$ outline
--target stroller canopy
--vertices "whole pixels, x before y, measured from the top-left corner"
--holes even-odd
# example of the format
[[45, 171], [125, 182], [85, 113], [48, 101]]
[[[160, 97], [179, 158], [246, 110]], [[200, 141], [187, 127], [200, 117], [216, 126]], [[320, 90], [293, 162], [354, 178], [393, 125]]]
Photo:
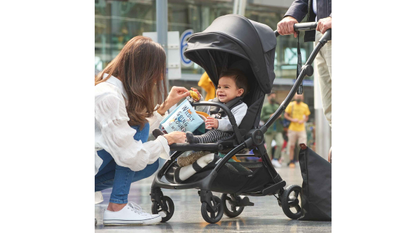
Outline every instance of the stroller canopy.
[[[217, 86], [220, 74], [224, 69], [233, 68], [238, 68], [245, 72], [248, 78], [253, 80], [249, 80], [255, 87], [259, 87], [263, 93], [267, 94], [271, 91], [273, 81], [275, 77], [274, 70], [274, 62], [276, 42], [276, 38], [272, 29], [268, 26], [248, 19], [242, 16], [232, 14], [219, 17], [213, 21], [211, 25], [204, 31], [193, 35], [189, 38], [188, 45], [188, 49], [184, 52], [185, 56], [199, 65], [206, 71], [213, 83]], [[252, 83], [255, 79], [256, 83]]]

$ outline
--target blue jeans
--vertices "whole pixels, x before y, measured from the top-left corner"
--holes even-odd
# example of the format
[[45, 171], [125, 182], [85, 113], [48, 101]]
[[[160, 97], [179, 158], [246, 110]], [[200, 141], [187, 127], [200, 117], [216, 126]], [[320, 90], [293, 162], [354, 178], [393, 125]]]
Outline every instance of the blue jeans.
[[[106, 150], [102, 150], [97, 152], [99, 157], [102, 158], [103, 162], [98, 172], [95, 176], [95, 191], [100, 191], [108, 188], [112, 188], [111, 196], [109, 201], [113, 203], [124, 204], [128, 202], [128, 196], [130, 189], [131, 183], [135, 182], [148, 177], [152, 175], [158, 168], [159, 164], [158, 160], [141, 171], [135, 172], [128, 168], [117, 165], [112, 157]], [[147, 141], [149, 133], [149, 124], [147, 123], [141, 131], [138, 126], [133, 126], [131, 127], [137, 130], [137, 131], [133, 138], [136, 140], [141, 140], [143, 143]]]

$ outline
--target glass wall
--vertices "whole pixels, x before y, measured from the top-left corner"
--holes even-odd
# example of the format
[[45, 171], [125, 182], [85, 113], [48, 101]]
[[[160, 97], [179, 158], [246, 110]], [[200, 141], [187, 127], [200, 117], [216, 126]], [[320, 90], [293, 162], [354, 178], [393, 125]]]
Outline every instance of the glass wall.
[[137, 35], [142, 35], [143, 32], [147, 32], [156, 31], [156, 26], [155, 17], [156, 11], [154, 1], [149, 0], [135, 1], [118, 1], [96, 0], [95, 3], [95, 62], [96, 60], [95, 68], [100, 70], [108, 64], [119, 52], [128, 40]]
[[[156, 2], [151, 0], [128, 0], [118, 1], [96, 0], [95, 7], [95, 51], [96, 69], [100, 70], [112, 60], [119, 52], [123, 46], [128, 40], [137, 35], [141, 35], [145, 32], [156, 32]], [[233, 9], [233, 4], [232, 0], [207, 1], [205, 0], [185, 1], [179, 0], [170, 0], [168, 3], [168, 31], [178, 31], [180, 35], [187, 30], [191, 29], [194, 33], [202, 31], [211, 24], [214, 19], [222, 15], [231, 14]], [[187, 74], [203, 74], [204, 70], [195, 64], [188, 67], [182, 67], [182, 73]]]
[[[95, 0], [95, 65], [96, 71], [102, 70], [119, 52], [126, 42], [135, 36], [141, 35], [145, 32], [156, 32], [156, 0]], [[178, 31], [181, 36], [190, 31], [194, 33], [203, 31], [211, 24], [213, 20], [220, 16], [233, 13], [233, 0], [168, 0], [168, 31]], [[291, 36], [278, 36], [274, 65], [276, 77], [273, 88], [277, 93], [277, 98], [280, 102], [284, 100], [291, 88], [296, 75], [297, 55], [297, 39]], [[253, 4], [247, 1], [245, 16], [250, 19], [267, 25], [274, 30], [288, 8]], [[191, 62], [188, 66], [182, 65], [181, 71], [182, 79], [169, 81], [170, 86], [198, 87], [197, 83], [204, 71], [197, 65]], [[313, 76], [305, 78], [304, 87], [304, 99], [311, 109], [310, 123], [314, 118], [314, 101]], [[300, 42], [303, 65], [313, 49], [313, 43], [304, 43], [301, 35]], [[198, 88], [203, 94], [203, 90]]]
[[[142, 35], [143, 32], [156, 32], [156, 1], [150, 0], [126, 0], [118, 1], [96, 0], [95, 9], [95, 39], [96, 69], [100, 70], [114, 58], [128, 40], [137, 35]], [[168, 0], [168, 31], [178, 31], [180, 35], [187, 30], [191, 29], [194, 33], [202, 31], [209, 26], [214, 19], [220, 16], [233, 13], [233, 0], [227, 0], [210, 1], [202, 0], [184, 1], [182, 0]], [[297, 40], [292, 36], [280, 36], [277, 40], [275, 67], [276, 78], [294, 79], [296, 74], [297, 54]], [[253, 5], [248, 3], [246, 8], [245, 15], [248, 18], [265, 24], [275, 30], [277, 24], [282, 18], [287, 9], [275, 7]], [[205, 71], [193, 63], [190, 67], [182, 66], [182, 74], [201, 74]], [[305, 63], [305, 59], [309, 56], [313, 47], [312, 43], [301, 43], [302, 62]], [[312, 76], [305, 79], [312, 80]]]
[[[180, 35], [187, 30], [191, 29], [194, 33], [204, 31], [213, 21], [213, 20], [220, 16], [228, 14], [232, 14], [233, 8], [233, 0], [206, 1], [198, 0], [193, 1], [173, 0], [169, 0], [168, 3], [168, 31], [179, 31]], [[201, 75], [205, 71], [196, 64], [192, 63], [192, 65], [187, 67], [182, 65], [182, 74], [197, 74]]]
[[[141, 35], [145, 32], [156, 32], [156, 0], [123, 0], [119, 1], [111, 0], [95, 0], [95, 66], [96, 70], [101, 70], [116, 56], [127, 41], [137, 35]], [[233, 0], [186, 0], [168, 0], [168, 31], [178, 31], [180, 36], [190, 30], [194, 33], [203, 31], [211, 24], [213, 20], [220, 16], [233, 13]], [[297, 54], [297, 40], [291, 35], [289, 36], [279, 36], [277, 39], [275, 66], [276, 79], [274, 87], [279, 93], [277, 98], [281, 101], [286, 97], [296, 76]], [[245, 11], [245, 16], [250, 19], [267, 25], [275, 31], [277, 23], [281, 20], [287, 9], [283, 8], [253, 4], [248, 2]], [[188, 66], [182, 65], [181, 71], [183, 79], [178, 80], [169, 80], [169, 86], [178, 85], [188, 88], [193, 87], [197, 87], [197, 82], [205, 70], [192, 62]], [[312, 77], [305, 77], [304, 93], [305, 99], [311, 109], [314, 103], [313, 99], [314, 95]], [[313, 43], [304, 43], [301, 36], [300, 43], [303, 65], [313, 49]]]

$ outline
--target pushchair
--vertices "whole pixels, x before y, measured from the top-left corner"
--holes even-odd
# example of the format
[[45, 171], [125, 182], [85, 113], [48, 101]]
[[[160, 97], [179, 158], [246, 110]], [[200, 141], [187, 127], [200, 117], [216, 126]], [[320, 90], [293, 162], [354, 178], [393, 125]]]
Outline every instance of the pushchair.
[[[221, 71], [230, 67], [236, 67], [242, 70], [248, 78], [250, 90], [243, 100], [248, 106], [246, 115], [238, 127], [232, 114], [228, 107], [221, 103], [204, 101], [192, 103], [196, 106], [209, 106], [223, 109], [229, 117], [234, 133], [232, 137], [215, 143], [191, 144], [186, 143], [170, 145], [171, 157], [157, 173], [151, 187], [152, 214], [161, 213], [163, 222], [167, 221], [174, 215], [174, 204], [171, 198], [163, 195], [161, 188], [168, 189], [199, 189], [202, 216], [207, 223], [214, 223], [220, 221], [224, 213], [229, 217], [235, 217], [241, 214], [245, 206], [254, 206], [247, 196], [257, 196], [274, 195], [288, 218], [297, 219], [302, 216], [301, 197], [301, 186], [293, 185], [286, 187], [286, 183], [275, 170], [267, 154], [264, 144], [264, 133], [283, 112], [290, 102], [306, 75], [310, 77], [313, 73], [312, 63], [321, 47], [331, 38], [331, 30], [327, 31], [313, 51], [305, 64], [301, 69], [295, 82], [287, 97], [273, 115], [263, 126], [259, 127], [261, 109], [266, 94], [270, 93], [275, 76], [274, 71], [274, 63], [277, 31], [273, 31], [270, 27], [238, 15], [226, 15], [216, 18], [207, 29], [190, 37], [188, 41], [188, 49], [184, 52], [185, 56], [202, 67], [206, 71], [213, 83], [217, 86]], [[174, 172], [178, 167], [176, 159], [186, 151], [209, 151], [215, 153], [221, 152], [225, 156], [203, 168], [184, 182], [178, 182], [174, 177]], [[248, 155], [262, 158], [262, 162], [229, 162], [233, 156], [240, 157], [248, 156], [239, 152], [247, 149], [253, 151], [254, 155]], [[294, 26], [296, 31], [314, 30], [318, 23], [299, 23]], [[222, 193], [221, 198], [213, 195], [212, 191]]]

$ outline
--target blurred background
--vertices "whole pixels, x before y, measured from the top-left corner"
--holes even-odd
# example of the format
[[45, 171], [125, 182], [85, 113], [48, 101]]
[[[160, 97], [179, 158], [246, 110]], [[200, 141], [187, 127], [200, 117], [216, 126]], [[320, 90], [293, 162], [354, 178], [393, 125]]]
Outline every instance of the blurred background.
[[[291, 4], [293, 0], [159, 0], [95, 0], [95, 73], [99, 72], [116, 56], [128, 40], [137, 35], [143, 35], [151, 37], [166, 49], [168, 56], [168, 87], [175, 86], [194, 87], [199, 89], [203, 95], [207, 93], [197, 85], [204, 71], [201, 67], [187, 59], [183, 54], [187, 46], [186, 39], [192, 34], [205, 30], [217, 17], [228, 14], [237, 14], [242, 15], [250, 19], [267, 25], [275, 30], [278, 22], [280, 21]], [[309, 107], [311, 112], [307, 126], [308, 145], [325, 158], [331, 145], [331, 130], [322, 112], [321, 102], [314, 75], [306, 77], [303, 83], [304, 88], [304, 101]], [[296, 78], [297, 56], [297, 39], [292, 36], [278, 36], [274, 66], [275, 78], [272, 89], [277, 92], [277, 100], [280, 104], [288, 94]], [[301, 36], [300, 43], [302, 63], [303, 65], [313, 49], [313, 43], [304, 43]]]

